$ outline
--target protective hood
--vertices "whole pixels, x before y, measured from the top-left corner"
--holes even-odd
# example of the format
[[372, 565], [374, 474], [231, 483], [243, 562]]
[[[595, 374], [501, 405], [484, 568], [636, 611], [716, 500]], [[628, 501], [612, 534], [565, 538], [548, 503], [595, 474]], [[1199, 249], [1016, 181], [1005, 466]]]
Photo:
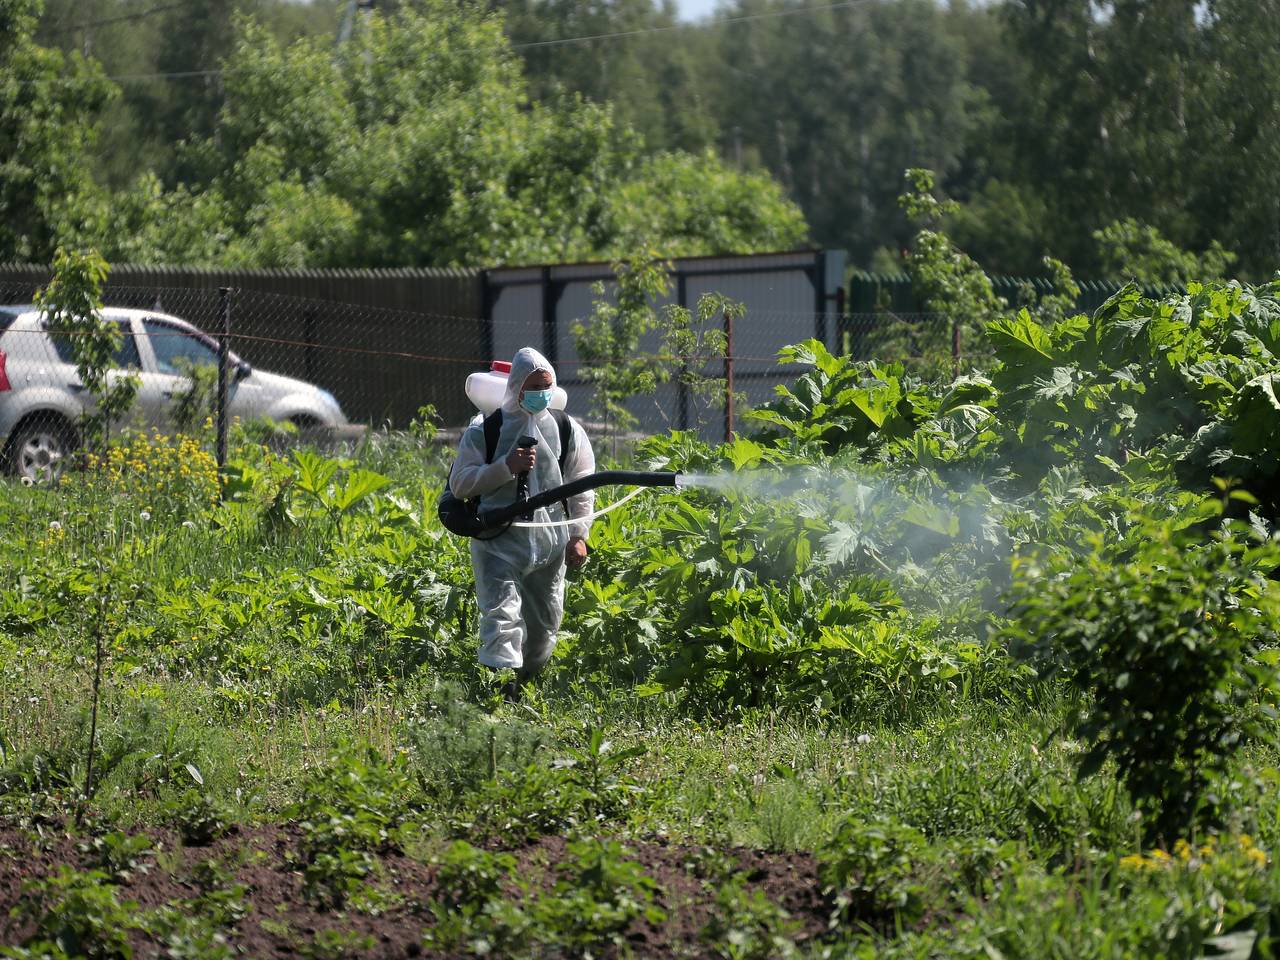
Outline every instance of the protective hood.
[[554, 369], [542, 354], [529, 346], [517, 351], [512, 360], [502, 404], [503, 413], [514, 414], [523, 413], [519, 403], [520, 394], [528, 377], [538, 371], [547, 371], [551, 377], [551, 386], [554, 390], [557, 381]]

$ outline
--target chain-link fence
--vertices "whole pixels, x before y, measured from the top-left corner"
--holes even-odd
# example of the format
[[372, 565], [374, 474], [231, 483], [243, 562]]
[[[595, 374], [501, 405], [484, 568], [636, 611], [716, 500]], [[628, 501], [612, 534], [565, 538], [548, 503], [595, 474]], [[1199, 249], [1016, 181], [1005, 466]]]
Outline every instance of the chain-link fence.
[[[225, 428], [234, 421], [288, 423], [316, 437], [354, 438], [371, 429], [404, 429], [429, 406], [450, 435], [476, 413], [463, 391], [467, 375], [490, 366], [493, 343], [542, 345], [542, 320], [448, 316], [383, 309], [247, 290], [110, 286], [104, 295], [106, 314], [124, 334], [113, 366], [134, 372], [139, 386], [129, 420], [142, 425], [181, 430], [209, 420]], [[635, 434], [689, 428], [714, 441], [741, 427], [744, 409], [764, 403], [807, 368], [778, 363], [777, 346], [813, 337], [816, 319], [832, 319], [828, 346], [862, 359], [904, 360], [929, 373], [946, 373], [960, 366], [964, 333], [938, 315], [877, 313], [821, 318], [811, 312], [752, 313], [748, 302], [746, 317], [733, 322], [717, 315], [707, 322], [727, 337], [725, 352], [677, 357], [662, 349], [657, 333], [645, 337], [638, 354], [659, 377], [656, 392], [627, 401]], [[67, 341], [47, 330], [31, 303], [31, 285], [0, 284], [0, 317], [8, 390], [0, 390], [0, 433], [11, 443], [33, 417], [65, 425], [68, 436], [84, 398]], [[570, 410], [598, 434], [619, 430], [601, 411], [575, 351], [557, 363], [559, 379], [570, 395]]]

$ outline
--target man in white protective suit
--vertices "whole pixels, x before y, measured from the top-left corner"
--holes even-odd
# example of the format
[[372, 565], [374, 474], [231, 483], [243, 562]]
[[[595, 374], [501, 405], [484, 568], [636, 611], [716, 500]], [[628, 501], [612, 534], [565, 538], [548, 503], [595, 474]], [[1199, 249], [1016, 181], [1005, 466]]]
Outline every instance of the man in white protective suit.
[[[541, 671], [551, 656], [563, 615], [566, 565], [575, 569], [585, 563], [594, 492], [589, 491], [535, 512], [531, 522], [548, 526], [513, 526], [491, 539], [472, 539], [471, 551], [480, 616], [479, 663], [498, 671], [513, 669], [517, 675], [502, 688], [508, 699], [518, 699], [520, 687]], [[450, 479], [451, 492], [460, 499], [479, 497], [481, 510], [510, 505], [516, 500], [518, 475], [527, 471], [529, 496], [595, 472], [595, 458], [588, 438], [581, 425], [569, 417], [566, 431], [560, 419], [566, 415], [547, 410], [556, 382], [554, 369], [539, 352], [526, 346], [514, 355], [501, 408], [501, 426], [491, 460], [487, 458], [484, 418], [477, 417], [464, 432]], [[537, 439], [534, 448], [520, 448], [516, 442], [525, 435]], [[561, 450], [562, 434], [568, 439], [567, 450]]]

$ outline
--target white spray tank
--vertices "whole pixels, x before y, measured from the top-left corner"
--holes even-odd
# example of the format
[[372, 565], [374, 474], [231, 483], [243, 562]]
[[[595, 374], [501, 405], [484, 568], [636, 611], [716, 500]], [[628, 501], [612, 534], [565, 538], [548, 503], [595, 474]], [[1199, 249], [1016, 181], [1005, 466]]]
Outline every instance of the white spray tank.
[[[487, 416], [500, 407], [504, 398], [511, 366], [509, 362], [493, 361], [488, 371], [472, 373], [466, 378], [465, 391], [468, 398], [479, 410], [483, 416]], [[563, 410], [567, 405], [567, 392], [557, 384], [548, 408]]]

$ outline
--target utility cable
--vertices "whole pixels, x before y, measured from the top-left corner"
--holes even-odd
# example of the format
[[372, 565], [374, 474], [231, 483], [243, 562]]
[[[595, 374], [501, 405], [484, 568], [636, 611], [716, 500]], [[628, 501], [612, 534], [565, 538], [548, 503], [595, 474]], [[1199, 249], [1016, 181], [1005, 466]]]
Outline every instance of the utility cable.
[[65, 25], [52, 28], [45, 32], [49, 35], [58, 35], [119, 23], [143, 19], [156, 14], [191, 6], [189, 2], [175, 2], [135, 12], [82, 23]]
[[[797, 6], [779, 10], [687, 23], [681, 23], [633, 30], [512, 44], [510, 49], [519, 50], [571, 45], [606, 40], [625, 39], [644, 35], [713, 28], [760, 20], [814, 14], [863, 6], [876, 0], [840, 0], [838, 2], [816, 6]], [[187, 71], [110, 75], [104, 78], [113, 81], [183, 80], [222, 76], [231, 71], [223, 69], [209, 69]], [[45, 82], [20, 79], [19, 83]]]
[[683, 23], [602, 34], [512, 44], [513, 50], [548, 47], [604, 40], [621, 39], [650, 34], [728, 25], [759, 20], [822, 12], [862, 6], [874, 0], [842, 0], [834, 3], [817, 6], [797, 6], [780, 10], [688, 23]]

